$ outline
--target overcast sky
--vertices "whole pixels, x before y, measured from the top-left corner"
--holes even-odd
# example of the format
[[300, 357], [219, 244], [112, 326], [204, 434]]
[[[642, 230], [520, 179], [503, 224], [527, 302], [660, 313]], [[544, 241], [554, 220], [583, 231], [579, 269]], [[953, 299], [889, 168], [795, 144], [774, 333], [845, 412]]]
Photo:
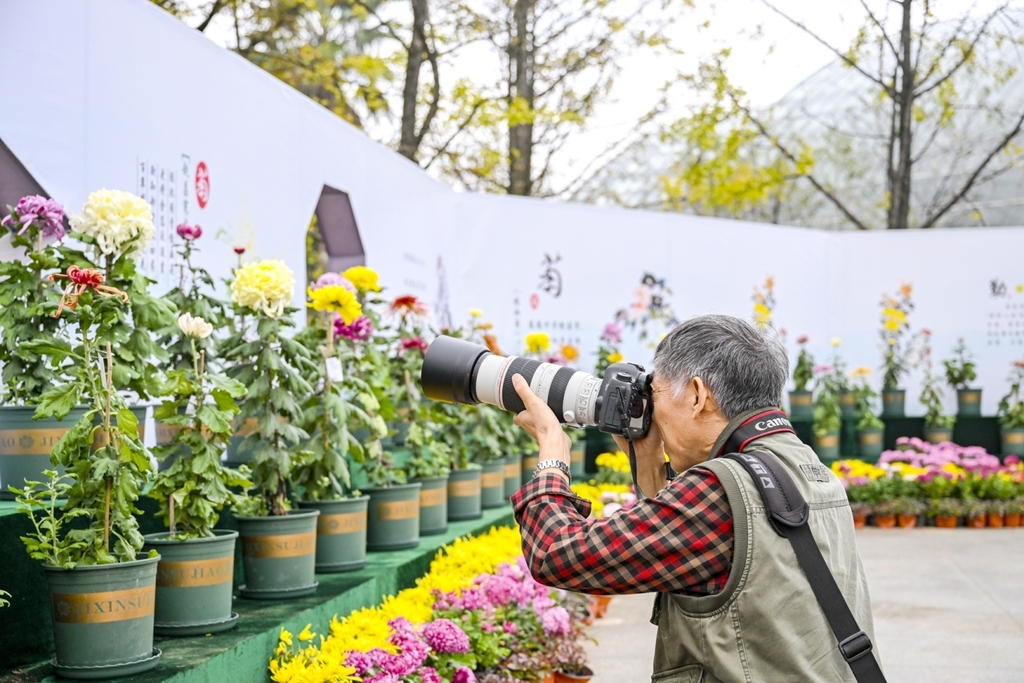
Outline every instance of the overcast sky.
[[[647, 52], [623, 60], [609, 101], [601, 105], [584, 132], [570, 140], [561, 157], [553, 183], [556, 189], [576, 176], [595, 156], [612, 144], [629, 136], [638, 121], [659, 100], [661, 87], [678, 69], [692, 67], [699, 59], [728, 46], [732, 51], [728, 72], [734, 83], [745, 89], [755, 107], [771, 105], [797, 84], [833, 60], [834, 56], [829, 50], [771, 11], [759, 0], [719, 0], [713, 4], [697, 2], [698, 8], [682, 10], [670, 32], [677, 45], [687, 53], [679, 61]], [[865, 17], [860, 0], [775, 0], [777, 7], [804, 23], [833, 45], [847, 47]], [[462, 74], [441, 74], [452, 81], [463, 75], [486, 79], [486, 60], [467, 52], [455, 66]], [[932, 1], [940, 16], [952, 16], [973, 4], [988, 5], [988, 0], [973, 3], [963, 0]], [[212, 24], [206, 33], [212, 40], [226, 46], [234, 45], [227, 19]], [[688, 102], [682, 90], [675, 105], [682, 115]], [[873, 0], [869, 4], [876, 8], [884, 6], [886, 0]], [[699, 28], [707, 20], [709, 28]]]

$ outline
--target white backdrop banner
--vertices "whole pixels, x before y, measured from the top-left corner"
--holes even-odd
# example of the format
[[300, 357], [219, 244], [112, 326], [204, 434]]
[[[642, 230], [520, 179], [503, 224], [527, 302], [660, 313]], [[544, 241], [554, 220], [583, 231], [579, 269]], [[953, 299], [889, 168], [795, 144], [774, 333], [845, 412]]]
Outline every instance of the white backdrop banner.
[[[713, 312], [752, 317], [754, 288], [774, 280], [774, 324], [787, 331], [791, 356], [796, 336], [806, 333], [819, 360], [828, 360], [834, 336], [848, 364], [879, 367], [880, 296], [910, 282], [914, 287], [913, 327], [932, 329], [937, 357], [944, 358], [958, 337], [964, 337], [978, 357], [985, 412], [993, 412], [1010, 365], [1024, 347], [1024, 276], [1018, 263], [1024, 244], [1024, 229], [935, 230], [903, 233], [841, 233], [517, 198], [456, 193], [287, 86], [143, 0], [0, 2], [0, 26], [46, 26], [46, 41], [30, 30], [9, 31], [0, 45], [0, 77], [10, 97], [0, 111], [0, 138], [42, 187], [74, 213], [91, 191], [104, 187], [134, 191], [151, 201], [159, 230], [155, 244], [143, 259], [143, 267], [166, 288], [175, 283], [174, 228], [181, 221], [203, 225], [201, 264], [222, 279], [238, 261], [233, 247], [246, 246], [245, 260], [272, 257], [286, 259], [303, 283], [306, 231], [325, 185], [348, 194], [368, 264], [380, 272], [389, 295], [414, 294], [431, 303], [437, 319], [463, 324], [469, 307], [483, 308], [507, 354], [521, 352], [526, 333], [539, 329], [582, 349], [581, 367], [591, 368], [600, 330], [623, 309], [635, 320], [650, 304], [666, 306], [677, 319]], [[666, 326], [657, 322], [626, 330], [624, 350], [628, 358], [646, 363]], [[922, 413], [916, 402], [920, 371], [907, 377], [909, 413]], [[296, 306], [304, 301], [303, 287], [296, 289]]]

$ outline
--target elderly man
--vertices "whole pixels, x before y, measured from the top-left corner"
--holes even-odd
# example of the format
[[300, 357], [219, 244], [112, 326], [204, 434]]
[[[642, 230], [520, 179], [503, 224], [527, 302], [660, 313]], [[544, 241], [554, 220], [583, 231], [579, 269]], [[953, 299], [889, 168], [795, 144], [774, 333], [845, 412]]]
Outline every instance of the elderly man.
[[[593, 594], [659, 592], [652, 620], [658, 627], [653, 680], [665, 683], [784, 681], [884, 681], [871, 652], [873, 630], [869, 596], [855, 538], [851, 512], [841, 483], [794, 434], [785, 415], [778, 410], [788, 373], [787, 356], [780, 343], [739, 318], [711, 314], [686, 321], [669, 333], [658, 346], [654, 362], [652, 426], [645, 439], [635, 442], [637, 481], [647, 497], [603, 519], [588, 519], [589, 504], [572, 493], [568, 473], [569, 443], [557, 418], [518, 375], [513, 382], [526, 407], [515, 420], [539, 442], [541, 463], [533, 479], [513, 497], [513, 507], [522, 531], [524, 552], [535, 578], [546, 585]], [[845, 626], [831, 625], [811, 586], [805, 560], [795, 553], [796, 542], [783, 534], [788, 517], [768, 517], [764, 486], [789, 491], [790, 503], [804, 499], [806, 525], [819, 549], [817, 573], [834, 576], [830, 601], [847, 605]], [[758, 482], [735, 452], [743, 452], [754, 467], [781, 469], [789, 487]], [[666, 478], [665, 454], [678, 476]], [[840, 644], [844, 630], [857, 635]]]

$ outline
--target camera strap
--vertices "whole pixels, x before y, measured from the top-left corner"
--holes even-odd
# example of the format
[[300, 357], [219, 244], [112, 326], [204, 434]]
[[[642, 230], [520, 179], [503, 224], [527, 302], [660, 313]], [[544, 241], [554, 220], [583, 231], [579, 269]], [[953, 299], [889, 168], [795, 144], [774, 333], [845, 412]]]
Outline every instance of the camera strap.
[[[872, 652], [872, 642], [859, 626], [820, 551], [808, 523], [809, 506], [788, 473], [774, 456], [764, 451], [740, 452], [751, 441], [772, 432], [766, 428], [757, 436], [746, 438], [740, 444], [740, 449], [722, 456], [740, 464], [752, 477], [769, 512], [769, 520], [777, 534], [788, 539], [803, 571], [836, 639], [841, 654], [850, 667], [858, 683], [885, 683], [885, 678]], [[766, 414], [752, 418], [761, 421]], [[775, 431], [793, 431], [791, 427]], [[731, 437], [726, 447], [734, 441]]]

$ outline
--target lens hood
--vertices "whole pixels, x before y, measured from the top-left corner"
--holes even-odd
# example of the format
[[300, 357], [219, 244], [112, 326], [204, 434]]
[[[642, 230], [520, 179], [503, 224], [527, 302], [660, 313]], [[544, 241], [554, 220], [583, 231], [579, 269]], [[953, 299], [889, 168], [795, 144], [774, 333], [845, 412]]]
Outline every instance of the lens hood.
[[491, 352], [484, 346], [449, 336], [442, 335], [434, 339], [426, 351], [421, 372], [421, 385], [425, 396], [433, 400], [456, 403], [475, 404], [480, 403], [473, 390], [474, 371], [480, 360]]

